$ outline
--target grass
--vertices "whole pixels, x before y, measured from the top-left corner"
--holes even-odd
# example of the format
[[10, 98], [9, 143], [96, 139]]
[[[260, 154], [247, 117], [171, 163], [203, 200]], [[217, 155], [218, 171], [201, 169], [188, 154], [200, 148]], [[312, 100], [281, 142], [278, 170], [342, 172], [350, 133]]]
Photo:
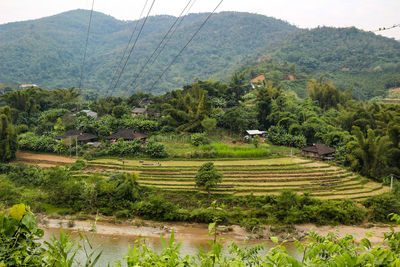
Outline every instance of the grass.
[[56, 213], [61, 215], [64, 214], [68, 214], [72, 212], [73, 211], [69, 208], [56, 207], [56, 206], [50, 204], [44, 203], [42, 203], [42, 205], [45, 209], [47, 214], [52, 214]]
[[270, 157], [272, 154], [268, 148], [269, 146], [264, 144], [257, 148], [252, 145], [231, 145], [220, 143], [211, 143], [213, 144], [201, 146], [204, 151], [212, 151], [217, 158], [255, 158]]
[[[230, 160], [189, 160], [191, 161], [183, 160], [146, 160], [142, 164], [137, 160], [125, 160], [125, 167], [158, 167], [159, 162], [162, 167], [188, 167], [186, 166], [194, 167], [198, 167], [205, 163], [209, 161], [213, 161], [216, 166], [258, 166], [262, 166], [285, 165], [294, 164], [306, 162], [310, 162], [304, 159], [293, 157], [295, 158], [282, 158], [260, 159], [253, 160], [249, 159], [241, 160], [234, 159]], [[89, 162], [89, 164], [92, 163], [118, 165], [122, 167], [121, 161], [114, 159], [97, 159]], [[153, 164], [143, 166], [143, 164]]]

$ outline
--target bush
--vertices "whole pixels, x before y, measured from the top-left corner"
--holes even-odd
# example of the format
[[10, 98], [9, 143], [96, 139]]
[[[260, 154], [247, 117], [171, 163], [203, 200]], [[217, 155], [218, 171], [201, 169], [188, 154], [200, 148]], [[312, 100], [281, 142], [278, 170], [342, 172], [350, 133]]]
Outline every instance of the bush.
[[276, 145], [280, 145], [294, 147], [301, 148], [305, 146], [306, 144], [306, 138], [302, 135], [292, 135], [286, 132], [286, 131], [283, 127], [277, 126], [271, 126], [268, 130], [268, 140], [272, 143]]
[[388, 215], [392, 213], [400, 214], [400, 199], [394, 194], [387, 193], [385, 194], [379, 195], [371, 197], [364, 201], [362, 204], [370, 210], [371, 220], [375, 221], [386, 222], [390, 221]]
[[70, 166], [70, 170], [72, 171], [81, 170], [85, 168], [87, 166], [85, 161], [81, 160], [77, 160], [77, 161], [71, 164]]
[[137, 215], [142, 216], [146, 219], [156, 220], [161, 221], [185, 220], [186, 216], [187, 216], [185, 212], [172, 203], [166, 201], [163, 197], [159, 196], [151, 196], [149, 201], [142, 201], [135, 204], [134, 210]]
[[110, 144], [110, 146], [105, 149], [105, 153], [109, 155], [124, 156], [133, 156], [138, 155], [141, 151], [142, 141], [138, 139], [136, 139], [132, 141], [124, 141], [123, 139], [119, 139], [117, 142]]
[[18, 139], [19, 149], [23, 150], [39, 152], [55, 152], [54, 148], [57, 143], [55, 139], [55, 138], [46, 135], [38, 136], [31, 132], [27, 132], [18, 136]]
[[168, 155], [165, 149], [164, 144], [155, 142], [148, 142], [145, 149], [146, 154], [147, 154], [152, 158], [164, 158], [168, 156]]
[[195, 133], [191, 135], [191, 142], [194, 146], [198, 146], [208, 144], [209, 142], [208, 138], [206, 133]]

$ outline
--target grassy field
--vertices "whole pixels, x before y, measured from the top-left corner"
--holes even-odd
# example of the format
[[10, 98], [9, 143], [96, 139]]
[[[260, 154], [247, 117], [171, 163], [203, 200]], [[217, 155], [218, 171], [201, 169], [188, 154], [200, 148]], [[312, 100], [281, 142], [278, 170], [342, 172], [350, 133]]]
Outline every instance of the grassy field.
[[[276, 194], [289, 189], [299, 193], [309, 192], [313, 196], [324, 199], [336, 199], [349, 198], [361, 200], [373, 195], [388, 192], [388, 187], [361, 177], [343, 168], [334, 166], [321, 162], [316, 162], [296, 157], [281, 158], [245, 160], [233, 159], [229, 160], [213, 160], [214, 163], [223, 174], [223, 181], [219, 188], [214, 190], [214, 194], [247, 195], [251, 194], [255, 195]], [[199, 167], [207, 161], [203, 160], [165, 160], [161, 161], [151, 160], [140, 161], [136, 160], [126, 160], [122, 161], [117, 159], [98, 159], [88, 162], [88, 167], [83, 171], [78, 171], [75, 175], [84, 176], [93, 173], [100, 173], [105, 178], [113, 172], [140, 172], [139, 184], [169, 191], [181, 192], [195, 192], [199, 191], [195, 186], [194, 177]], [[18, 160], [22, 162], [41, 164], [39, 159], [33, 159], [31, 154], [25, 160], [22, 156]], [[51, 164], [47, 156], [46, 163]], [[61, 161], [58, 157], [55, 165]]]

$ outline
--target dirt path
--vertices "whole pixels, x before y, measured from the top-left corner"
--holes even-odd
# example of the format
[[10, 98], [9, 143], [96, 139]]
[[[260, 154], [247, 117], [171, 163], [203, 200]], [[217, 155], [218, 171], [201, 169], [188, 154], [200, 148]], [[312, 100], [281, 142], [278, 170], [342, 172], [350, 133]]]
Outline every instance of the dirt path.
[[17, 158], [21, 160], [40, 161], [68, 164], [74, 163], [77, 159], [67, 157], [50, 154], [40, 154], [24, 152], [18, 151], [16, 154]]

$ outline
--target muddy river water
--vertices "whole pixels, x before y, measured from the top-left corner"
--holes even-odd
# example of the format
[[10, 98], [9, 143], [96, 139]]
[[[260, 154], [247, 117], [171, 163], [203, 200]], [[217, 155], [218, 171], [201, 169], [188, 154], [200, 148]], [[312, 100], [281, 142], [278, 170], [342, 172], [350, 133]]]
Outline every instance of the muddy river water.
[[[176, 242], [181, 242], [181, 255], [196, 255], [201, 247], [205, 251], [210, 249], [209, 241], [213, 238], [208, 235], [207, 225], [203, 224], [185, 224], [181, 223], [167, 224], [157, 224], [137, 226], [130, 224], [117, 224], [102, 222], [96, 223], [96, 233], [92, 233], [93, 222], [83, 221], [75, 221], [73, 226], [69, 225], [67, 220], [50, 220], [45, 224], [40, 227], [45, 230], [44, 240], [49, 240], [53, 235], [58, 237], [60, 228], [69, 233], [75, 240], [79, 240], [79, 232], [87, 235], [93, 245], [103, 251], [101, 260], [98, 266], [113, 266], [115, 261], [121, 261], [123, 264], [123, 256], [128, 253], [128, 248], [134, 246], [136, 242], [145, 240], [146, 244], [151, 247], [158, 253], [162, 250], [160, 235], [168, 239], [172, 231], [174, 231]], [[358, 241], [365, 237], [368, 232], [374, 235], [370, 240], [373, 243], [382, 243], [384, 233], [389, 231], [388, 227], [339, 226], [326, 226], [316, 227], [314, 224], [296, 225], [296, 230], [305, 233], [311, 230], [325, 236], [328, 232], [334, 232], [341, 237], [351, 233]], [[223, 242], [226, 248], [233, 241], [240, 246], [254, 246], [260, 244], [264, 244], [265, 249], [264, 253], [274, 245], [267, 239], [251, 239], [249, 234], [245, 230], [238, 226], [233, 226], [229, 231], [220, 235], [219, 238], [223, 238]], [[299, 258], [301, 257], [293, 242], [288, 242], [285, 245], [290, 255]], [[395, 227], [396, 231], [400, 231], [399, 227]], [[229, 253], [227, 248], [224, 253]], [[77, 256], [82, 259], [82, 255]]]

